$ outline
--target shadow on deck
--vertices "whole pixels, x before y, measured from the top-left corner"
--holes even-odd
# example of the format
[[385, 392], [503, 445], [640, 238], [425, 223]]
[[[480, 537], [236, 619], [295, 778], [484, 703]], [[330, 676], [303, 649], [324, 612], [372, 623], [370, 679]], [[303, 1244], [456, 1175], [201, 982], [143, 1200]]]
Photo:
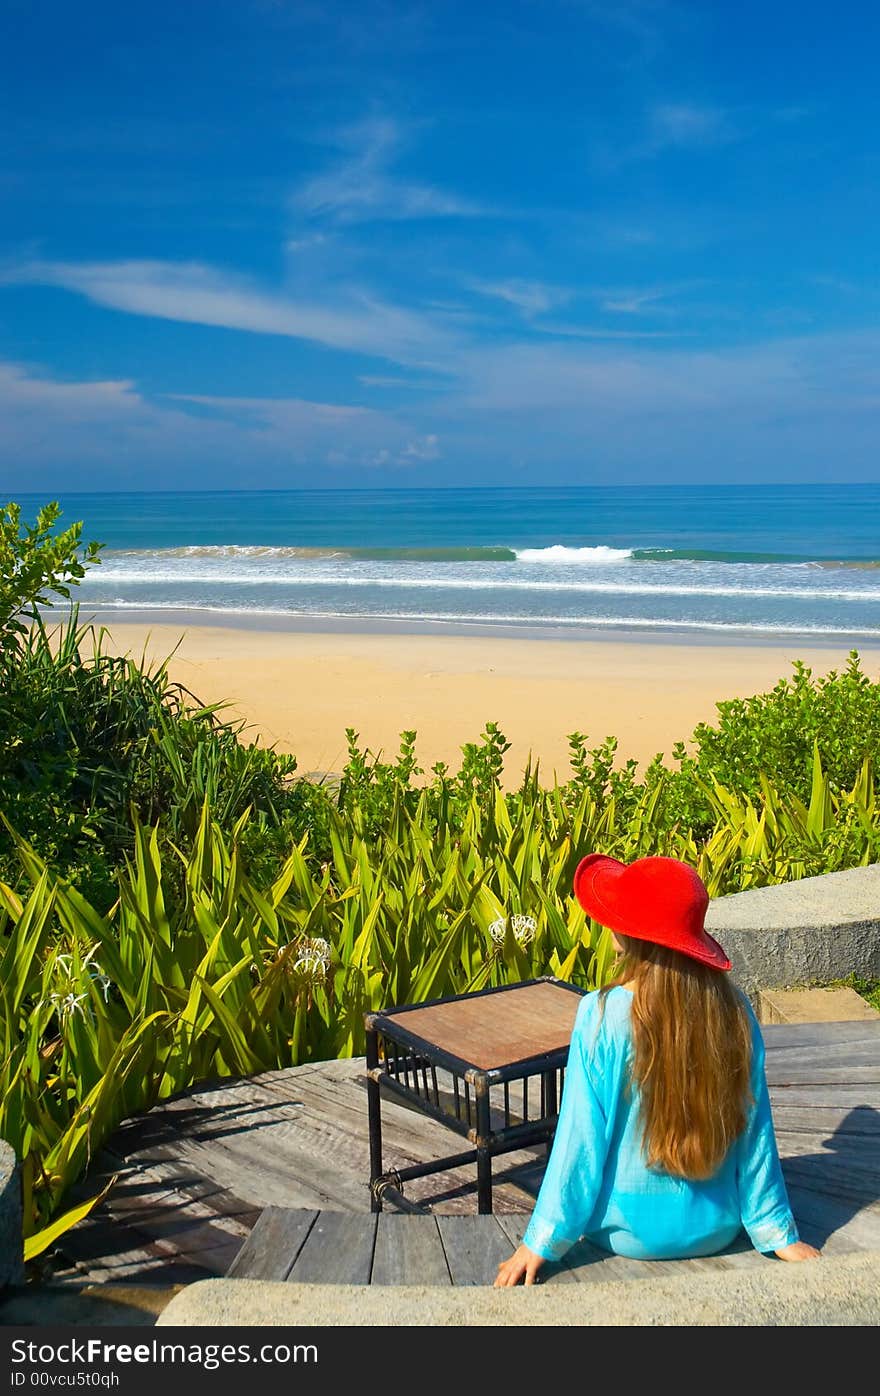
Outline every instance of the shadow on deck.
[[[494, 1174], [494, 1216], [477, 1218], [474, 1169], [466, 1166], [407, 1184], [405, 1208], [423, 1213], [406, 1217], [389, 1202], [377, 1221], [369, 1212], [367, 1107], [363, 1059], [313, 1064], [200, 1087], [123, 1124], [101, 1154], [80, 1191], [85, 1197], [115, 1173], [118, 1180], [99, 1209], [63, 1238], [57, 1280], [176, 1284], [231, 1274], [265, 1278], [384, 1284], [486, 1284], [523, 1234], [543, 1173], [544, 1150], [529, 1149], [497, 1159]], [[880, 1250], [880, 1021], [766, 1026], [767, 1070], [777, 1136], [791, 1201], [803, 1238], [831, 1255]], [[692, 1261], [632, 1262], [583, 1247], [547, 1272], [548, 1283], [562, 1283], [655, 1276], [664, 1271], [746, 1268], [776, 1263], [755, 1253], [744, 1238], [723, 1255]], [[390, 1099], [382, 1108], [386, 1167], [401, 1167], [446, 1156], [453, 1136], [441, 1125]]]

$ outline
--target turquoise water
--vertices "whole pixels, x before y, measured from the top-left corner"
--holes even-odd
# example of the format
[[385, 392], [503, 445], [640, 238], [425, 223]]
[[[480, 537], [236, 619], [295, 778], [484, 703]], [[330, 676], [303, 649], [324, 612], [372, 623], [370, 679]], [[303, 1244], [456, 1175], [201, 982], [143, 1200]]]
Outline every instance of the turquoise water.
[[[248, 617], [339, 618], [558, 628], [785, 635], [880, 642], [880, 485], [833, 486], [608, 488], [94, 494], [62, 496], [63, 521], [84, 520], [84, 536], [105, 542], [103, 561], [78, 589], [82, 603], [100, 611], [199, 611]], [[27, 518], [45, 499], [19, 496]]]

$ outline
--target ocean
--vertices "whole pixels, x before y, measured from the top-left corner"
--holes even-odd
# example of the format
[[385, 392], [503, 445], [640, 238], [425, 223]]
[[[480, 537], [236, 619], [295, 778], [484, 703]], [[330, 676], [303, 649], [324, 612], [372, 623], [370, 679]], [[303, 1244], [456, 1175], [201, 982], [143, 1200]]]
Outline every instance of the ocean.
[[[557, 635], [612, 631], [745, 639], [804, 637], [818, 643], [880, 644], [880, 485], [325, 490], [60, 495], [62, 525], [82, 519], [85, 538], [104, 542], [101, 565], [91, 570], [76, 592], [83, 609], [97, 615], [191, 613], [236, 624], [314, 624], [327, 620], [334, 625], [519, 630]], [[47, 496], [17, 495], [28, 520]]]

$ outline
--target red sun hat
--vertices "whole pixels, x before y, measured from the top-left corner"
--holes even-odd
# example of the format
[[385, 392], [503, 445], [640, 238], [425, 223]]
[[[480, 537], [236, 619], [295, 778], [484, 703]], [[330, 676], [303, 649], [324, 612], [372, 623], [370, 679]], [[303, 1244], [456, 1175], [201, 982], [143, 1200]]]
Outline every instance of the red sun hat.
[[600, 854], [589, 854], [580, 861], [574, 874], [574, 895], [589, 916], [619, 934], [665, 946], [719, 970], [730, 970], [731, 963], [720, 944], [705, 931], [704, 920], [709, 904], [708, 892], [697, 872], [686, 863], [664, 856], [645, 857], [627, 865], [612, 857]]

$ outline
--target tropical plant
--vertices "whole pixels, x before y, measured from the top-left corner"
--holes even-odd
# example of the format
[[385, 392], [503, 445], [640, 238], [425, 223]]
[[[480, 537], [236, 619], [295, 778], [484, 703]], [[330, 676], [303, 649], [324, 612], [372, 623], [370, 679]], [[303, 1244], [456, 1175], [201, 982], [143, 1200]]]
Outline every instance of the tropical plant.
[[40, 509], [33, 525], [22, 525], [21, 510], [18, 504], [11, 502], [0, 507], [0, 653], [18, 637], [27, 633], [27, 622], [36, 618], [39, 607], [51, 606], [54, 598], [70, 598], [70, 586], [80, 580], [89, 566], [99, 561], [101, 545], [95, 542], [82, 544], [82, 522], [77, 522], [61, 532], [53, 531], [62, 513], [58, 502], [52, 502]]
[[[227, 832], [247, 807], [255, 811], [250, 833], [256, 862], [261, 857], [260, 830], [283, 830], [272, 851], [277, 860], [303, 828], [313, 789], [304, 782], [292, 782], [297, 760], [241, 739], [241, 723], [225, 720], [221, 705], [203, 705], [168, 675], [168, 659], [155, 665], [107, 652], [105, 629], [79, 625], [75, 606], [64, 624], [51, 630], [38, 618], [20, 638], [14, 664], [0, 690], [0, 807], [16, 830], [33, 841], [38, 851], [106, 910], [115, 896], [115, 870], [133, 846], [132, 808], [143, 822], [161, 822], [165, 836], [184, 845], [194, 837], [205, 798]], [[10, 839], [0, 827], [0, 876], [16, 876]]]
[[104, 915], [69, 882], [55, 877], [26, 841], [14, 840], [27, 891], [0, 884], [0, 1128], [24, 1160], [26, 1222], [32, 1251], [58, 1234], [58, 1210], [69, 1187], [118, 1120], [198, 1081], [364, 1052], [364, 1012], [549, 974], [593, 989], [606, 981], [613, 960], [609, 935], [586, 917], [570, 893], [574, 868], [583, 851], [598, 847], [627, 861], [648, 853], [665, 852], [696, 864], [713, 895], [880, 858], [880, 824], [870, 762], [866, 761], [850, 791], [835, 792], [815, 751], [810, 804], [766, 784], [755, 802], [713, 781], [702, 793], [715, 809], [716, 826], [702, 845], [686, 829], [658, 832], [653, 820], [664, 790], [660, 780], [624, 815], [615, 803], [564, 787], [543, 790], [528, 772], [516, 797], [472, 798], [460, 816], [443, 823], [431, 811], [430, 791], [393, 800], [378, 838], [360, 811], [328, 807], [328, 858], [318, 864], [310, 854], [308, 832], [293, 846], [268, 887], [248, 875], [242, 850], [253, 815], [245, 810], [227, 835], [204, 802], [192, 844], [185, 853], [134, 818], [132, 851], [119, 874], [117, 901]]
[[[25, 896], [0, 883], [0, 1131], [22, 1158], [29, 1253], [57, 1235], [55, 1215], [67, 1190], [106, 1136], [123, 1117], [202, 1080], [363, 1052], [365, 1012], [392, 1001], [415, 1001], [549, 972], [594, 987], [609, 964], [608, 937], [567, 896], [572, 850], [569, 832], [560, 826], [546, 839], [527, 816], [514, 822], [500, 798], [486, 814], [473, 802], [460, 838], [431, 839], [422, 827], [421, 812], [392, 811], [385, 840], [378, 847], [337, 815], [331, 828], [332, 862], [315, 872], [304, 858], [307, 839], [292, 850], [273, 886], [260, 891], [241, 867], [240, 844], [249, 816], [242, 816], [228, 840], [205, 805], [189, 856], [164, 854], [157, 832], [136, 824], [134, 851], [119, 879], [118, 901], [102, 916], [70, 883], [55, 879], [27, 843], [15, 842], [30, 889]], [[498, 847], [492, 859], [480, 852], [489, 822]], [[179, 869], [184, 897], [169, 897]]]

